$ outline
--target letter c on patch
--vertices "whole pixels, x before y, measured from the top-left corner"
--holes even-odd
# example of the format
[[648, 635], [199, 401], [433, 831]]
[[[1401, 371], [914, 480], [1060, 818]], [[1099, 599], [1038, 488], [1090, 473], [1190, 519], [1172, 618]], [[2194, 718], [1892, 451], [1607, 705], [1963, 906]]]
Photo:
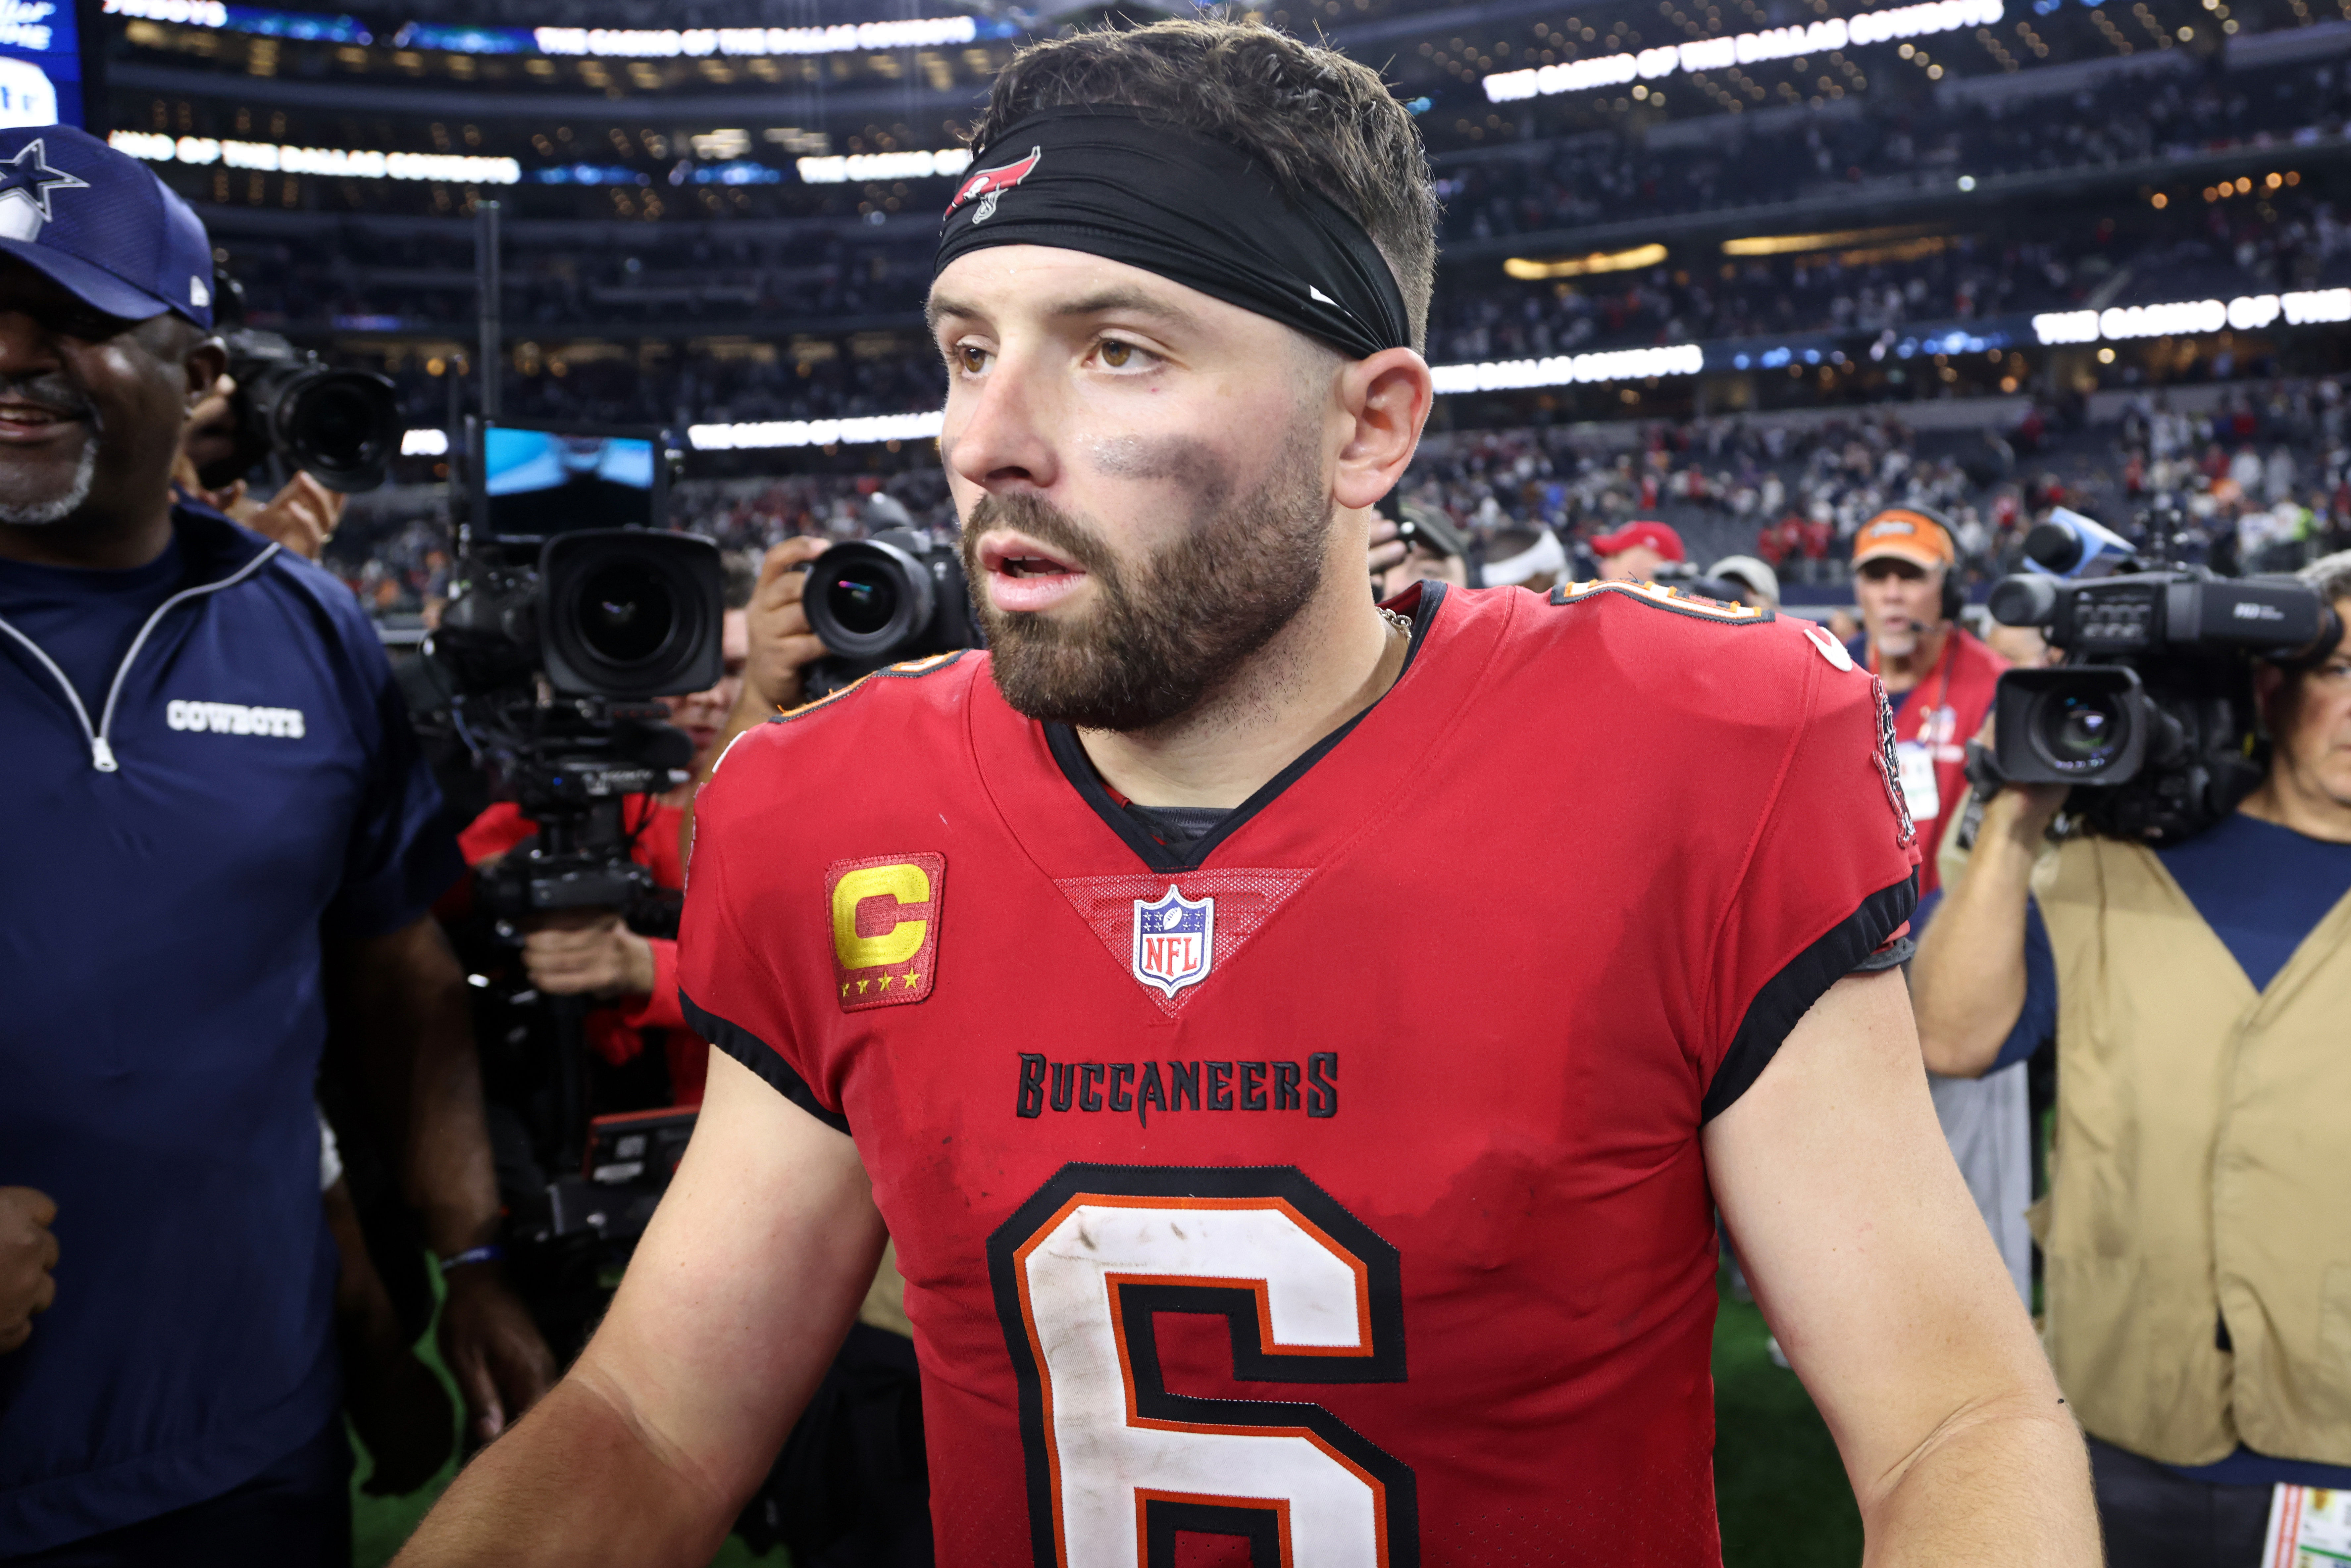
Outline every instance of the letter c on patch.
[[843, 969], [852, 970], [899, 964], [914, 956], [924, 946], [928, 922], [924, 919], [899, 919], [887, 933], [873, 936], [861, 936], [858, 927], [858, 908], [868, 900], [887, 897], [901, 905], [928, 905], [932, 896], [931, 879], [922, 867], [909, 862], [860, 868], [842, 874], [831, 895], [831, 922], [837, 955]]

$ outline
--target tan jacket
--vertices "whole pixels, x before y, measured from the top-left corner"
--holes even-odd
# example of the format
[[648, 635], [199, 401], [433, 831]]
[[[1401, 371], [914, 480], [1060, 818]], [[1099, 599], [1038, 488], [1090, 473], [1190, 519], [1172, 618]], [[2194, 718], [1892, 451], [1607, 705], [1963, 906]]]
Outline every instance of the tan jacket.
[[[2351, 896], [2333, 909], [2261, 994], [2151, 852], [2140, 845], [2083, 838], [2043, 858], [2033, 882], [2054, 949], [2059, 988], [2059, 1101], [2045, 1223], [2046, 1345], [2060, 1383], [2087, 1430], [2133, 1452], [2182, 1466], [2219, 1461], [2241, 1441], [2270, 1456], [2351, 1465]], [[2223, 1318], [2233, 1354], [2216, 1343]]]

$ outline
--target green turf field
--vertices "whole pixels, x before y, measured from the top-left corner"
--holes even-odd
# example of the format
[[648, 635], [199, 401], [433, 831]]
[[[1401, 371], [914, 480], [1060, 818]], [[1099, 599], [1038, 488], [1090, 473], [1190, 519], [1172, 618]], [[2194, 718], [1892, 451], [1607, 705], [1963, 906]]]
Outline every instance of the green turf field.
[[[1758, 1310], [1725, 1298], [1720, 1304], [1713, 1356], [1718, 1413], [1717, 1478], [1726, 1568], [1834, 1568], [1861, 1562], [1862, 1538], [1858, 1516], [1826, 1428], [1792, 1374], [1771, 1364], [1766, 1351], [1766, 1331]], [[376, 1568], [386, 1563], [454, 1472], [454, 1465], [423, 1490], [405, 1499], [375, 1499], [354, 1490], [355, 1568]], [[755, 1557], [737, 1538], [714, 1561], [722, 1565], [760, 1563], [788, 1568], [782, 1552]], [[429, 1335], [423, 1349], [438, 1372]], [[364, 1477], [369, 1464], [361, 1451], [357, 1477]]]

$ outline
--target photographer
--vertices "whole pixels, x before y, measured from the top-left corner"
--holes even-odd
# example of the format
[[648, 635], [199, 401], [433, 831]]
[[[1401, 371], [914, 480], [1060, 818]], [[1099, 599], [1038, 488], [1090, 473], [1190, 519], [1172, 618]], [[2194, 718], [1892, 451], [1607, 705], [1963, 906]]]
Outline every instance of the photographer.
[[[2351, 1375], [2343, 1339], [2351, 1313], [2351, 1219], [2343, 1202], [2344, 1106], [2351, 1101], [2351, 1056], [2342, 1049], [2351, 991], [2351, 652], [2338, 646], [2314, 668], [2255, 665], [2254, 695], [2274, 752], [2258, 787], [2218, 826], [2162, 847], [2104, 837], [2047, 838], [2068, 793], [2064, 786], [2007, 787], [1987, 804], [1970, 862], [1923, 939], [1912, 976], [1922, 1049], [1934, 1071], [1975, 1076], [2021, 1061], [2053, 1032], [2059, 1051], [2059, 1098], [2047, 1210], [2037, 1226], [2046, 1254], [2046, 1345], [2064, 1390], [2088, 1433], [2110, 1562], [2119, 1568], [2256, 1568], [2276, 1484], [2351, 1488]], [[2323, 558], [2300, 575], [2342, 614], [2351, 614], [2351, 552]]]
[[219, 489], [204, 486], [199, 471], [232, 457], [240, 443], [235, 378], [224, 373], [189, 416], [172, 482], [183, 498], [214, 509], [306, 559], [319, 561], [342, 515], [348, 497], [324, 486], [308, 472], [297, 470], [267, 502], [253, 500], [242, 477]]
[[334, 1343], [336, 1252], [320, 1197], [320, 1130], [312, 1095], [331, 1009], [357, 1058], [424, 1235], [447, 1271], [441, 1348], [484, 1437], [542, 1393], [554, 1368], [495, 1262], [498, 1221], [463, 977], [426, 907], [459, 868], [378, 637], [346, 589], [290, 552], [170, 492], [186, 418], [224, 371], [209, 310], [210, 245], [197, 218], [141, 164], [78, 131], [53, 125], [0, 131], [0, 728], [10, 739], [0, 803], [18, 824], [13, 884], [28, 892], [7, 935], [10, 1022], [0, 1045], [0, 1181], [39, 1189], [32, 1218], [55, 1229], [54, 1302], [0, 1366], [0, 1558], [29, 1563], [342, 1563], [350, 1553], [348, 1465]]

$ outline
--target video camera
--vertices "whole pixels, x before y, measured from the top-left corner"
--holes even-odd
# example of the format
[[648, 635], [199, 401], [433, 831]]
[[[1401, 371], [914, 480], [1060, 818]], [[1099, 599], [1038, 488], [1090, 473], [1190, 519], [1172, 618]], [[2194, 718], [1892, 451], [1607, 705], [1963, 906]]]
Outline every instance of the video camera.
[[[525, 919], [572, 909], [618, 909], [640, 935], [674, 936], [677, 904], [631, 855], [651, 813], [630, 820], [627, 798], [657, 796], [691, 779], [693, 743], [669, 723], [661, 696], [712, 687], [723, 674], [724, 576], [718, 547], [705, 538], [661, 531], [674, 454], [659, 430], [555, 428], [479, 423], [468, 429], [466, 510], [451, 598], [423, 652], [447, 676], [449, 725], [488, 779], [493, 798], [514, 800], [538, 829], [536, 838], [480, 872], [475, 902], [509, 940]], [[582, 1166], [590, 1134], [583, 1032], [589, 998], [515, 996], [550, 1021], [552, 1064], [519, 1076], [554, 1084], [534, 1155], [553, 1179], [544, 1194], [511, 1194], [521, 1236], [543, 1240], [576, 1229], [611, 1239], [611, 1214], [649, 1212], [650, 1205], [592, 1200]]]
[[2253, 659], [2297, 665], [2325, 657], [2342, 637], [2342, 622], [2315, 590], [2291, 579], [2222, 580], [2205, 570], [2168, 564], [2177, 517], [2160, 513], [2147, 521], [2152, 548], [2146, 552], [2089, 519], [2060, 508], [2024, 539], [2027, 570], [1999, 582], [1989, 598], [1991, 618], [2006, 625], [2036, 627], [2066, 658], [2060, 667], [2005, 672], [1997, 682], [1991, 771], [2002, 782], [2074, 785], [2067, 806], [2091, 832], [2119, 839], [2177, 841], [2220, 821], [2261, 779], [2252, 675]]
[[802, 601], [811, 630], [831, 652], [805, 670], [803, 691], [808, 701], [826, 695], [892, 664], [982, 644], [960, 556], [954, 546], [937, 543], [918, 529], [892, 528], [868, 538], [835, 544], [811, 563]]

